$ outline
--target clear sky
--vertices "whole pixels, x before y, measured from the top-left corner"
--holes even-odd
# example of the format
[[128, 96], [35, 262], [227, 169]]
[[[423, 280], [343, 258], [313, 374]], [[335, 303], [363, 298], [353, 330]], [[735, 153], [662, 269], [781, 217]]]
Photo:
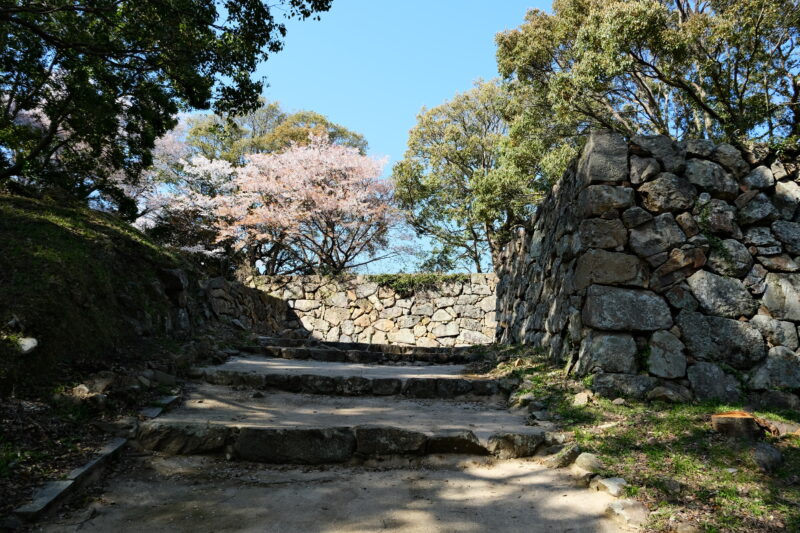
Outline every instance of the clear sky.
[[[264, 92], [267, 100], [278, 101], [286, 111], [313, 110], [350, 129], [364, 134], [369, 143], [369, 155], [389, 158], [384, 174], [389, 175], [392, 163], [402, 158], [406, 145], [408, 131], [415, 123], [416, 116], [423, 106], [433, 107], [470, 88], [477, 78], [490, 79], [497, 76], [494, 37], [496, 33], [519, 26], [528, 8], [550, 9], [550, 0], [496, 0], [492, 2], [473, 0], [334, 0], [330, 11], [321, 15], [321, 20], [288, 21], [284, 50], [271, 56], [259, 69], [256, 75], [265, 77], [269, 86]], [[401, 267], [397, 263], [375, 265], [379, 270], [391, 271]]]

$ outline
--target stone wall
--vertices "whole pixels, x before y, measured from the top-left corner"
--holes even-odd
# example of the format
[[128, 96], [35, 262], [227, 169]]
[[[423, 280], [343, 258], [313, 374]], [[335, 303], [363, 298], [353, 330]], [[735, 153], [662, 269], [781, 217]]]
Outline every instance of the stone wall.
[[272, 296], [283, 299], [288, 305], [289, 314], [281, 332], [282, 336], [303, 337], [307, 336], [326, 341], [408, 345], [430, 347], [448, 347], [490, 343], [494, 341], [495, 327], [495, 291], [496, 279], [493, 274], [471, 274], [466, 280], [443, 283], [435, 289], [416, 290], [413, 294], [399, 294], [394, 290], [362, 276], [331, 278], [316, 276], [290, 276], [259, 278], [255, 285]]
[[737, 401], [746, 395], [788, 407], [800, 407], [800, 357], [797, 352], [800, 317], [800, 190], [796, 161], [781, 161], [764, 148], [742, 153], [731, 145], [701, 141], [675, 142], [664, 136], [635, 136], [629, 142], [619, 135], [600, 131], [591, 135], [584, 150], [539, 209], [530, 228], [506, 248], [498, 275], [498, 340], [540, 345], [577, 375], [594, 374], [594, 387], [600, 391], [673, 400], [692, 398]]

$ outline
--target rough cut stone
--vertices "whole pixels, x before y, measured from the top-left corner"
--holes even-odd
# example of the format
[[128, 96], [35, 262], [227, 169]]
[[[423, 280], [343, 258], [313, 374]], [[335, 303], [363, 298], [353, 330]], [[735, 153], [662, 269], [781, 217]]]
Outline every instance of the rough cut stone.
[[697, 159], [692, 159], [687, 162], [685, 174], [686, 179], [691, 183], [707, 191], [713, 195], [723, 198], [732, 199], [738, 194], [738, 186], [735, 180], [718, 165], [710, 161]]
[[741, 388], [739, 383], [734, 377], [727, 374], [716, 364], [705, 362], [699, 362], [689, 367], [687, 371], [687, 375], [694, 391], [695, 396], [701, 401], [712, 400], [717, 400], [730, 403], [735, 403], [740, 399], [741, 393]]
[[775, 346], [769, 350], [766, 360], [752, 372], [749, 382], [750, 387], [757, 390], [772, 389], [800, 389], [800, 357], [792, 350], [784, 346]]
[[642, 201], [645, 208], [654, 212], [660, 212], [681, 211], [692, 207], [697, 197], [697, 191], [689, 182], [670, 173], [661, 173], [658, 178], [639, 187], [638, 191], [642, 196]]
[[732, 173], [738, 178], [740, 178], [750, 171], [750, 167], [743, 158], [740, 151], [730, 144], [724, 143], [717, 146], [711, 154], [711, 158]]
[[706, 316], [700, 313], [687, 311], [681, 311], [677, 318], [677, 323], [681, 331], [683, 341], [691, 354], [696, 358], [701, 360], [725, 362], [736, 368], [748, 369], [764, 358], [766, 352], [764, 340], [758, 329], [750, 323], [720, 317]]
[[626, 228], [632, 228], [640, 225], [653, 219], [653, 215], [640, 207], [635, 206], [625, 210], [622, 214], [622, 219]]
[[758, 189], [765, 189], [774, 185], [775, 181], [772, 171], [767, 167], [762, 165], [755, 168], [742, 180], [744, 184], [751, 188]]
[[671, 250], [666, 261], [659, 266], [652, 274], [650, 282], [650, 288], [655, 291], [660, 292], [668, 287], [684, 280], [706, 264], [706, 256], [702, 249], [698, 248], [690, 248], [685, 250], [676, 248]]
[[685, 309], [689, 311], [695, 311], [698, 307], [698, 302], [691, 293], [690, 288], [684, 283], [671, 287], [665, 294], [667, 300], [671, 306], [677, 309]]
[[614, 477], [616, 478], [594, 478], [590, 484], [590, 489], [602, 492], [606, 492], [612, 496], [617, 497], [621, 496], [628, 484], [624, 478]]
[[641, 399], [645, 398], [648, 393], [657, 386], [658, 382], [656, 378], [642, 375], [620, 374], [609, 374], [598, 374], [594, 376], [592, 387], [595, 392], [604, 397], [615, 398], [621, 396]]
[[606, 509], [605, 514], [615, 522], [623, 526], [637, 528], [645, 524], [649, 518], [649, 513], [643, 503], [636, 500], [628, 499], [613, 501]]
[[544, 442], [545, 438], [544, 432], [538, 432], [529, 434], [507, 433], [492, 435], [489, 439], [487, 447], [490, 453], [502, 459], [506, 459], [524, 457], [529, 457], [535, 454], [539, 446]]
[[595, 283], [613, 285], [628, 285], [640, 287], [646, 287], [648, 278], [646, 268], [638, 257], [622, 253], [609, 252], [604, 250], [592, 249], [585, 253], [578, 259], [575, 274], [575, 285], [578, 290]]
[[618, 219], [609, 220], [597, 218], [583, 220], [580, 224], [578, 233], [579, 235], [579, 241], [583, 249], [592, 248], [616, 248], [622, 246], [626, 243], [628, 235], [623, 223]]
[[653, 401], [660, 401], [674, 403], [686, 403], [692, 401], [692, 393], [685, 387], [667, 382], [654, 388], [647, 394], [646, 399]]
[[666, 172], [678, 173], [683, 171], [685, 164], [685, 150], [677, 143], [667, 136], [663, 135], [636, 135], [631, 138], [632, 151], [642, 151], [656, 158], [663, 166]]
[[753, 260], [752, 256], [746, 247], [741, 243], [734, 239], [725, 239], [720, 243], [719, 247], [712, 247], [708, 259], [708, 267], [714, 272], [721, 275], [742, 278], [749, 272], [753, 264]]
[[777, 216], [782, 219], [791, 220], [794, 216], [800, 203], [800, 185], [793, 181], [779, 181], [776, 185], [773, 200], [777, 210]]
[[244, 428], [239, 429], [239, 434], [234, 446], [234, 452], [237, 457], [249, 461], [282, 464], [322, 464], [343, 462], [349, 459], [355, 450], [356, 443], [353, 433], [347, 428], [304, 429], [300, 428]]
[[684, 344], [674, 335], [667, 331], [656, 331], [652, 336], [650, 340], [650, 352], [648, 360], [648, 367], [649, 373], [656, 376], [670, 379], [684, 377], [686, 369], [686, 358], [684, 354]]
[[[709, 198], [706, 202], [698, 201], [693, 211], [693, 213], [700, 227], [705, 231], [717, 234], [731, 235], [735, 238], [741, 237], [741, 231], [736, 223], [736, 209], [724, 201], [719, 199], [713, 199]], [[703, 199], [702, 193], [699, 200]]]
[[607, 130], [596, 130], [590, 134], [577, 166], [578, 176], [588, 183], [597, 183], [617, 181], [624, 181], [628, 176], [628, 148], [627, 143], [621, 135]]
[[616, 331], [623, 330], [634, 330], [645, 331], [663, 329], [669, 329], [672, 325], [672, 320], [669, 308], [663, 298], [649, 291], [597, 285], [592, 285], [588, 290], [582, 316], [584, 324], [600, 329]]
[[747, 225], [754, 224], [760, 221], [774, 218], [776, 210], [769, 198], [763, 193], [758, 193], [748, 202], [740, 208], [737, 219], [740, 224]]
[[667, 251], [672, 247], [685, 241], [686, 237], [677, 224], [672, 214], [666, 213], [656, 217], [651, 221], [630, 230], [630, 246], [633, 251], [641, 257], [646, 257], [663, 252]]
[[702, 310], [709, 314], [726, 317], [737, 318], [742, 315], [751, 316], [758, 307], [758, 302], [754, 300], [741, 281], [717, 275], [706, 271], [700, 270], [688, 278], [687, 282], [690, 287]]
[[416, 340], [416, 336], [414, 334], [412, 329], [400, 329], [400, 330], [389, 332], [388, 335], [389, 341], [395, 343], [410, 344], [414, 344]]
[[581, 191], [578, 199], [581, 211], [585, 216], [599, 216], [612, 209], [624, 209], [634, 204], [634, 194], [633, 189], [625, 187], [621, 187], [610, 185], [590, 185]]
[[784, 274], [768, 273], [765, 279], [766, 289], [762, 302], [774, 318], [785, 320], [800, 321], [800, 274]]
[[761, 264], [755, 264], [743, 281], [743, 283], [752, 294], [763, 294], [766, 289], [766, 284], [765, 279], [768, 272]]
[[587, 336], [582, 340], [576, 372], [578, 376], [582, 376], [587, 374], [600, 372], [631, 373], [636, 373], [636, 344], [632, 336], [626, 333], [608, 333], [591, 330]]
[[772, 230], [777, 239], [783, 243], [787, 251], [792, 254], [800, 254], [800, 223], [777, 220], [772, 225]]
[[692, 139], [681, 143], [685, 148], [688, 157], [697, 157], [706, 158], [710, 157], [714, 150], [715, 146], [712, 141], [704, 139]]
[[789, 256], [785, 254], [769, 256], [758, 256], [757, 259], [767, 270], [782, 272], [796, 272], [800, 269], [800, 265]]
[[661, 168], [658, 162], [653, 158], [643, 158], [635, 155], [631, 155], [630, 160], [630, 175], [629, 173], [630, 182], [634, 184], [638, 184], [646, 182], [656, 177], [661, 172]]
[[771, 346], [785, 346], [795, 351], [800, 345], [795, 325], [791, 322], [777, 320], [766, 315], [759, 314], [754, 316], [749, 322], [757, 328]]
[[748, 245], [759, 247], [774, 246], [779, 246], [780, 242], [775, 237], [769, 227], [752, 227], [747, 230], [744, 235], [744, 243]]
[[692, 215], [688, 211], [680, 214], [676, 217], [676, 221], [679, 225], [686, 236], [690, 238], [696, 235], [700, 232], [700, 228]]

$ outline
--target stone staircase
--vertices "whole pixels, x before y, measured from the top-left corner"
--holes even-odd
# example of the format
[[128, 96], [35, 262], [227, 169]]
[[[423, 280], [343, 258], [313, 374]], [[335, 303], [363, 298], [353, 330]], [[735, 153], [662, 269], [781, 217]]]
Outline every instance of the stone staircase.
[[258, 337], [257, 342], [243, 347], [222, 364], [193, 369], [194, 382], [189, 385], [183, 405], [141, 426], [136, 440], [142, 449], [172, 454], [224, 454], [229, 459], [278, 464], [310, 464], [355, 463], [374, 458], [444, 454], [494, 455], [500, 459], [533, 456], [540, 448], [563, 443], [566, 437], [545, 422], [537, 426], [526, 426], [526, 412], [507, 409], [507, 399], [516, 384], [512, 380], [469, 374], [467, 363], [482, 357], [476, 350], [369, 345]]

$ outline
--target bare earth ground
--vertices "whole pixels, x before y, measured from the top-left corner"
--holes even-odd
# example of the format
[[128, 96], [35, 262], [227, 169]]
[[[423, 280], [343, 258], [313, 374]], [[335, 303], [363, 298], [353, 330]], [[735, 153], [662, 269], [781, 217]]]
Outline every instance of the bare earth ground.
[[548, 469], [528, 460], [497, 461], [481, 458], [441, 456], [394, 464], [377, 463], [361, 466], [295, 467], [274, 467], [251, 463], [231, 463], [211, 457], [128, 457], [122, 460], [80, 509], [38, 525], [35, 531], [56, 532], [243, 532], [314, 533], [391, 531], [402, 532], [457, 532], [461, 533], [614, 532], [620, 530], [601, 515], [612, 499], [608, 494], [581, 489], [563, 472]]

